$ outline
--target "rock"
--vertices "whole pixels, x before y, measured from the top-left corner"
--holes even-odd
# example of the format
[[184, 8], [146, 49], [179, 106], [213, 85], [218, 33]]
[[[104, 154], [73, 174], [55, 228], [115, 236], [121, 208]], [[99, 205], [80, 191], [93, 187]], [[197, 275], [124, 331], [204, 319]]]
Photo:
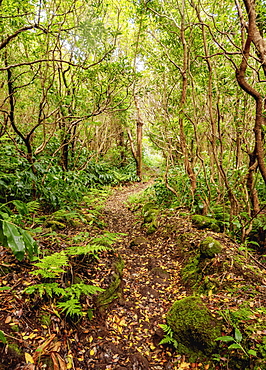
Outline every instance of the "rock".
[[103, 292], [99, 294], [96, 300], [96, 304], [99, 310], [100, 309], [101, 310], [105, 308], [116, 299], [118, 298], [118, 299], [122, 297], [122, 280], [123, 276], [124, 262], [120, 255], [119, 255], [114, 267], [115, 272], [113, 276], [112, 275], [112, 280], [108, 288], [106, 288]]
[[184, 354], [188, 354], [207, 355], [213, 352], [217, 344], [218, 343], [214, 340], [221, 335], [221, 325], [219, 321], [213, 317], [208, 309], [202, 301], [200, 297], [190, 296], [175, 302], [168, 312], [166, 319], [168, 324], [174, 332], [174, 337], [178, 343], [177, 352]]
[[152, 202], [149, 202], [145, 204], [142, 209], [143, 220], [143, 224], [142, 225], [147, 227], [147, 234], [149, 235], [155, 232], [158, 227], [158, 222], [157, 218], [159, 211], [158, 205]]
[[220, 230], [220, 228], [217, 220], [216, 219], [200, 215], [193, 215], [192, 217], [192, 221], [193, 225], [200, 229], [203, 229], [208, 228], [215, 232], [219, 232]]
[[200, 251], [201, 257], [206, 258], [211, 258], [216, 257], [214, 256], [222, 251], [222, 247], [220, 243], [216, 240], [213, 238], [209, 236], [202, 240], [200, 244]]
[[195, 244], [194, 239], [195, 241], [195, 234], [193, 233], [187, 232], [185, 233], [179, 234], [176, 239], [177, 245], [177, 246], [180, 250], [189, 251], [195, 248]]

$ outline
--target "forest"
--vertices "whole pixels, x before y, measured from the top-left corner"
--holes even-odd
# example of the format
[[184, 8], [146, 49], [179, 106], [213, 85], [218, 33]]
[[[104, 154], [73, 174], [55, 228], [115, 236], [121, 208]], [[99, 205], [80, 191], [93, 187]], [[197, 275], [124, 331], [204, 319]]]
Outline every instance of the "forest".
[[54, 0], [0, 0], [0, 366], [0, 370], [190, 370], [266, 370], [266, 163], [265, 159], [266, 105], [266, 0]]

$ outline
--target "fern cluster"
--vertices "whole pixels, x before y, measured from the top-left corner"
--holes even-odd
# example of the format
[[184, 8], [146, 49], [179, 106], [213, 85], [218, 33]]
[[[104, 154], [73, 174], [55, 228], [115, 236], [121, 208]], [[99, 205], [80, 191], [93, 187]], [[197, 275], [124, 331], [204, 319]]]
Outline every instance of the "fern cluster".
[[[118, 234], [105, 233], [103, 236], [92, 239], [89, 244], [83, 246], [79, 245], [67, 247], [64, 251], [40, 258], [39, 261], [33, 264], [37, 269], [31, 272], [32, 275], [39, 276], [44, 279], [59, 279], [66, 271], [69, 266], [69, 258], [78, 255], [92, 255], [97, 256], [99, 252], [106, 250], [112, 245], [117, 238]], [[72, 316], [79, 316], [83, 315], [82, 306], [80, 300], [83, 295], [92, 295], [104, 290], [99, 287], [87, 284], [83, 282], [73, 284], [68, 287], [63, 287], [57, 282], [44, 282], [27, 287], [24, 292], [28, 294], [38, 294], [41, 298], [45, 295], [51, 298], [57, 297], [58, 301], [56, 306], [68, 315]]]

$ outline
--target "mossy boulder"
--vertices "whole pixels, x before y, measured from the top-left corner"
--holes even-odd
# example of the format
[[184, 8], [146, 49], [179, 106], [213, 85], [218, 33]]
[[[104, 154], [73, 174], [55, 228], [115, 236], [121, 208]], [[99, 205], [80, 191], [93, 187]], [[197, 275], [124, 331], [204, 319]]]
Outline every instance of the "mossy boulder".
[[222, 249], [222, 247], [220, 243], [216, 240], [213, 238], [209, 236], [202, 240], [200, 244], [200, 251], [201, 257], [206, 258], [211, 258], [215, 257], [216, 254], [221, 253]]
[[192, 217], [192, 221], [193, 225], [197, 227], [199, 229], [203, 229], [207, 228], [210, 229], [215, 232], [219, 232], [220, 230], [219, 224], [217, 220], [216, 219], [205, 216], [199, 215], [193, 215]]
[[108, 288], [106, 288], [103, 292], [98, 295], [96, 302], [98, 309], [102, 310], [105, 308], [116, 299], [121, 297], [122, 295], [122, 285], [121, 287], [122, 282], [124, 263], [124, 262], [120, 255], [114, 265], [115, 274], [112, 276], [112, 280]]
[[142, 214], [144, 218], [144, 223], [154, 223], [159, 212], [159, 209], [157, 204], [150, 202], [144, 205], [142, 209]]
[[178, 344], [178, 351], [183, 354], [191, 355], [193, 354], [199, 356], [211, 354], [215, 349], [217, 345], [215, 339], [221, 335], [221, 323], [215, 318], [212, 315], [200, 297], [190, 296], [175, 302], [168, 312], [166, 317], [168, 325], [170, 326], [174, 333], [174, 337]]
[[155, 232], [158, 226], [158, 222], [157, 217], [159, 213], [159, 210], [158, 205], [152, 202], [149, 202], [145, 204], [142, 209], [143, 220], [143, 224], [142, 225], [147, 227], [147, 234], [151, 234]]

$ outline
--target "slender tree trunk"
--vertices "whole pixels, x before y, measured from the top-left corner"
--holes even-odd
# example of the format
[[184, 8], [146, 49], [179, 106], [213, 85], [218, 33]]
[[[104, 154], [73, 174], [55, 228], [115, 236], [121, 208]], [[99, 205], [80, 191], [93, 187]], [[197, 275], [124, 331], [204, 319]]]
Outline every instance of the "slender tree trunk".
[[137, 144], [136, 155], [137, 171], [137, 175], [139, 178], [141, 182], [142, 180], [142, 152], [143, 144], [142, 146], [143, 136], [143, 126], [144, 124], [141, 118], [139, 104], [136, 97], [134, 99], [137, 112]]
[[246, 81], [245, 76], [248, 65], [248, 60], [250, 56], [250, 52], [251, 44], [253, 43], [257, 50], [265, 74], [266, 72], [266, 41], [261, 36], [256, 23], [255, 0], [243, 0], [245, 5], [248, 17], [247, 34], [246, 40], [242, 52], [242, 60], [240, 66], [236, 70], [236, 78], [239, 85], [244, 91], [254, 98], [256, 107], [256, 112], [254, 128], [255, 144], [253, 153], [256, 155], [260, 172], [265, 183], [266, 183], [266, 166], [264, 160], [263, 136], [262, 125], [265, 124], [265, 119], [263, 115], [264, 111], [263, 103], [265, 98]]
[[180, 36], [183, 48], [183, 66], [181, 71], [182, 79], [182, 85], [180, 102], [179, 107], [180, 107], [179, 116], [180, 143], [182, 153], [183, 153], [185, 169], [188, 175], [190, 180], [191, 188], [192, 195], [194, 195], [197, 185], [196, 180], [196, 176], [193, 169], [189, 156], [184, 128], [184, 108], [186, 101], [187, 89], [188, 81], [187, 77], [187, 73], [189, 66], [189, 55], [186, 41], [185, 37], [185, 33], [184, 16], [185, 18], [184, 10], [185, 4], [183, 0], [182, 4], [181, 15], [181, 19], [182, 19], [181, 23]]

